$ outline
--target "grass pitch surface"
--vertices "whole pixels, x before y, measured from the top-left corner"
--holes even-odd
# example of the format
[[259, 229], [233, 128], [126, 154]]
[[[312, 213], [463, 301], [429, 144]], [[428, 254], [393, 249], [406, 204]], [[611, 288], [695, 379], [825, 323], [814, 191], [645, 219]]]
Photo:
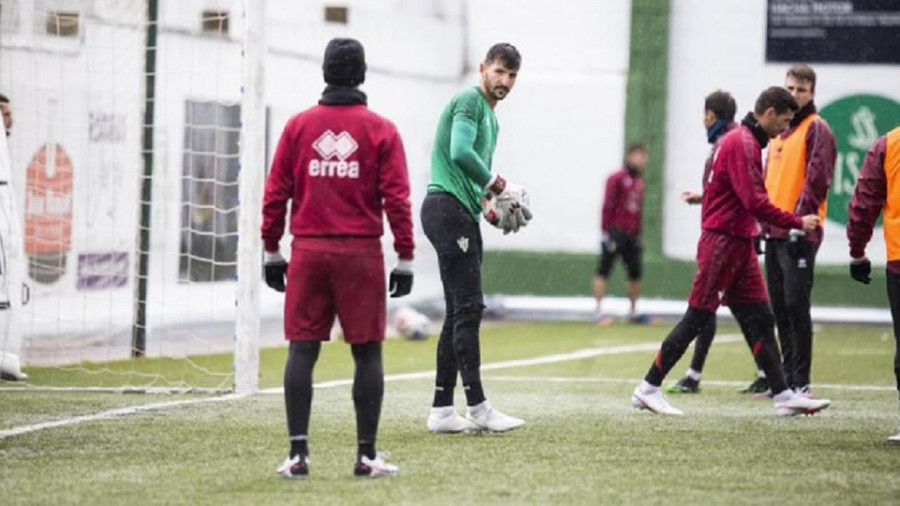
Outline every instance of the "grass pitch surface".
[[[303, 502], [327, 504], [617, 504], [626, 503], [655, 504], [895, 504], [900, 502], [900, 447], [887, 444], [884, 438], [900, 430], [900, 416], [892, 371], [894, 342], [889, 329], [876, 327], [825, 327], [817, 330], [813, 378], [815, 393], [835, 401], [831, 409], [813, 417], [777, 419], [770, 403], [738, 395], [736, 391], [753, 377], [754, 366], [742, 341], [714, 342], [699, 395], [669, 396], [672, 403], [686, 412], [685, 418], [661, 418], [629, 408], [630, 392], [649, 365], [655, 352], [645, 348], [662, 340], [670, 326], [598, 328], [582, 324], [525, 324], [485, 328], [481, 339], [484, 363], [630, 345], [643, 350], [484, 372], [487, 394], [497, 408], [527, 420], [526, 427], [506, 434], [433, 435], [424, 428], [431, 397], [431, 381], [426, 378], [387, 382], [379, 444], [401, 468], [400, 478], [363, 482], [351, 476], [355, 433], [350, 386], [319, 388], [315, 393], [311, 426], [311, 477], [305, 481], [279, 479], [273, 472], [287, 452], [283, 400], [277, 393], [219, 403], [187, 405], [0, 438], [0, 485], [4, 504], [279, 504]], [[200, 397], [14, 391], [0, 393], [0, 430], [127, 406]], [[431, 370], [435, 341], [422, 342], [389, 341], [384, 348], [387, 374]], [[316, 372], [316, 381], [349, 378], [353, 369], [348, 347], [338, 343], [324, 347]], [[261, 373], [263, 387], [278, 386], [285, 350], [266, 350]], [[685, 357], [668, 380], [675, 381], [688, 365]], [[211, 367], [221, 360], [223, 369], [231, 357], [205, 357]], [[735, 334], [734, 328], [722, 325], [720, 335]], [[31, 370], [32, 379], [54, 371]], [[66, 378], [72, 387], [82, 381], [75, 375]], [[147, 360], [140, 367], [165, 367]], [[459, 392], [457, 404], [461, 412], [464, 402]]]

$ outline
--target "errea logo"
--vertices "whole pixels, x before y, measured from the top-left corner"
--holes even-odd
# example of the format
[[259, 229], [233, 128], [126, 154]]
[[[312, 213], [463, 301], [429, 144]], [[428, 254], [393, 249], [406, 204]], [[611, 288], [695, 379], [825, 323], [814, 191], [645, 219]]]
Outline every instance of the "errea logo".
[[359, 165], [357, 161], [346, 161], [358, 148], [358, 144], [348, 132], [343, 131], [336, 135], [333, 131], [327, 130], [312, 144], [313, 148], [323, 159], [311, 159], [309, 166], [309, 175], [315, 177], [327, 177], [350, 178], [355, 179], [359, 177]]

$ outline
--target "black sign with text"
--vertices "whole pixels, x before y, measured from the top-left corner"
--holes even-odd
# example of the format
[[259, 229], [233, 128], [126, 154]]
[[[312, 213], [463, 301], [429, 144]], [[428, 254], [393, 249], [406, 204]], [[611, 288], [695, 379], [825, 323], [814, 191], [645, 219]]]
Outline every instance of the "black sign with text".
[[766, 62], [811, 62], [860, 64], [873, 63], [900, 63], [900, 0], [768, 0], [766, 50]]

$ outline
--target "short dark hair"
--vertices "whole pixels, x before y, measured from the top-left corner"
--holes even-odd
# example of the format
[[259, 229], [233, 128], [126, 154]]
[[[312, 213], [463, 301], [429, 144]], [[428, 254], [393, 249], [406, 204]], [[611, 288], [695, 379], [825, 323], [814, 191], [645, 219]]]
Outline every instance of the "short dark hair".
[[642, 142], [633, 142], [628, 145], [626, 151], [626, 156], [638, 151], [642, 152], [646, 154], [648, 152], [646, 144]]
[[816, 84], [816, 73], [810, 65], [803, 63], [799, 63], [792, 66], [786, 73], [786, 77], [795, 77], [796, 79], [808, 81], [811, 83], [811, 87], [810, 91], [814, 92]]
[[768, 88], [761, 93], [756, 101], [754, 111], [758, 115], [762, 114], [771, 107], [775, 109], [776, 114], [782, 114], [789, 111], [795, 112], [799, 109], [799, 105], [789, 91], [782, 87], [778, 86], [773, 86]]
[[732, 122], [735, 116], [737, 107], [735, 99], [728, 92], [721, 90], [716, 90], [708, 95], [705, 100], [705, 110], [713, 112], [717, 119]]
[[9, 98], [5, 95], [1, 93], [0, 94], [0, 104], [9, 104], [10, 102]]
[[495, 61], [499, 61], [507, 68], [511, 70], [518, 70], [521, 65], [521, 56], [516, 47], [509, 43], [501, 42], [490, 47], [485, 58], [484, 63], [489, 64]]

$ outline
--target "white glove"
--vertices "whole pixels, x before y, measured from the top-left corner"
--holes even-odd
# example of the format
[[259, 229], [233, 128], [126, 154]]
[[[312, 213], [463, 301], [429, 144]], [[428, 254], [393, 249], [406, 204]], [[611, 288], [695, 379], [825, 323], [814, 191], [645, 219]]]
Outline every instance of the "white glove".
[[526, 226], [533, 216], [530, 210], [530, 199], [527, 191], [524, 187], [511, 183], [507, 183], [501, 193], [496, 196], [496, 206], [501, 212], [500, 226], [504, 231], [504, 235], [513, 232], [518, 232], [522, 227]]

